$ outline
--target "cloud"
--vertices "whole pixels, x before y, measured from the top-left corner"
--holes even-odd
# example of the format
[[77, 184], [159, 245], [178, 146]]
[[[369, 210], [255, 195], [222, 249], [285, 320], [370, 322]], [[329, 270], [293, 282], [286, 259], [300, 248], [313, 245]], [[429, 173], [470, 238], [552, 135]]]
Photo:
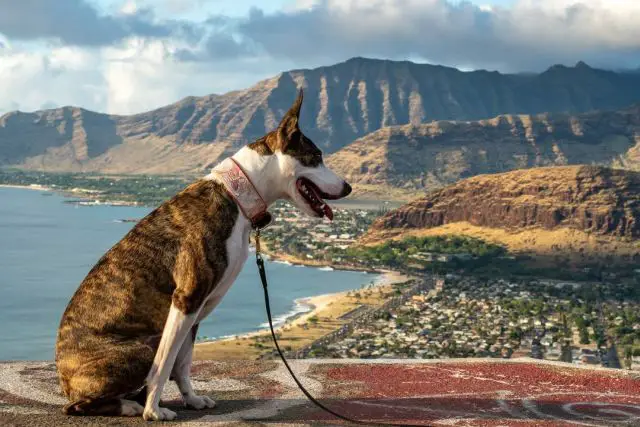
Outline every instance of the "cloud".
[[160, 0], [160, 2], [169, 12], [174, 13], [182, 13], [196, 9], [203, 6], [207, 0]]
[[[465, 1], [425, 0], [302, 0], [284, 9], [269, 13], [255, 7], [245, 16], [209, 15], [188, 21], [183, 17], [197, 14], [185, 0], [118, 0], [119, 9], [102, 13], [88, 0], [0, 0], [0, 113], [17, 108], [28, 111], [58, 105], [75, 105], [110, 113], [127, 114], [156, 108], [189, 95], [202, 95], [240, 89], [287, 69], [327, 65], [356, 56], [401, 59], [408, 58], [467, 69], [486, 68], [509, 72], [543, 70], [555, 63], [574, 64], [580, 60], [605, 68], [640, 67], [640, 2], [633, 0], [517, 0], [509, 7], [481, 7]], [[188, 11], [178, 19], [164, 13], [169, 6]]]
[[[234, 60], [227, 62], [185, 62], [176, 60], [175, 53], [186, 46], [183, 42], [140, 38], [130, 38], [118, 45], [96, 49], [68, 46], [33, 50], [15, 46], [0, 51], [0, 115], [13, 110], [31, 111], [68, 105], [79, 106], [96, 111], [117, 114], [131, 114], [151, 110], [174, 102], [189, 95], [201, 96], [213, 93], [224, 93], [232, 89], [243, 88], [263, 78], [277, 73], [283, 63], [260, 57]], [[292, 63], [286, 63], [285, 67], [293, 67]]]
[[156, 38], [167, 37], [189, 25], [177, 22], [155, 22], [151, 9], [137, 9], [134, 3], [126, 4], [121, 13], [108, 15], [102, 14], [91, 4], [85, 0], [0, 0], [0, 33], [13, 40], [56, 40], [65, 45], [86, 46], [99, 46], [112, 44], [133, 36]]
[[236, 30], [239, 19], [218, 15], [213, 15], [204, 21], [201, 26], [203, 30], [200, 34], [200, 38], [196, 43], [192, 43], [177, 51], [176, 54], [176, 59], [184, 61], [212, 61], [216, 62], [244, 58], [256, 57], [261, 55], [261, 51], [253, 41], [241, 36]]
[[56, 105], [83, 105], [99, 103], [105, 98], [100, 71], [87, 65], [94, 62], [96, 57], [76, 49], [64, 48], [53, 50], [47, 53], [23, 51], [12, 49], [6, 49], [0, 52], [0, 91], [3, 95], [0, 99], [0, 113], [15, 109], [28, 110], [37, 109], [55, 102]]
[[[439, 0], [299, 0], [291, 7], [268, 13], [255, 7], [244, 17], [213, 15], [197, 22], [178, 19], [159, 21], [153, 17], [152, 2], [128, 0], [117, 14], [103, 15], [87, 0], [0, 0], [0, 32], [10, 39], [55, 39], [67, 45], [107, 46], [133, 37], [186, 42], [186, 46], [174, 52], [175, 60], [217, 62], [267, 56], [275, 60], [287, 59], [308, 66], [337, 62], [353, 56], [368, 56], [401, 59], [411, 57], [434, 63], [469, 68], [486, 68], [504, 71], [533, 71], [543, 69], [554, 63], [572, 64], [582, 59], [596, 66], [620, 67], [636, 67], [640, 65], [640, 4], [635, 0], [517, 0], [509, 7], [488, 7], [465, 1]], [[155, 9], [182, 11], [203, 8], [204, 1], [163, 0], [155, 3]]]
[[255, 8], [245, 19], [237, 22], [236, 32], [276, 58], [285, 58], [311, 62], [340, 60], [353, 56], [371, 56], [393, 58], [420, 57], [430, 62], [463, 67], [500, 69], [506, 71], [540, 70], [554, 63], [574, 63], [580, 60], [611, 67], [640, 65], [640, 3], [633, 0], [518, 0], [510, 7], [481, 7], [467, 1], [455, 2], [441, 0], [303, 0], [296, 9], [267, 14]]

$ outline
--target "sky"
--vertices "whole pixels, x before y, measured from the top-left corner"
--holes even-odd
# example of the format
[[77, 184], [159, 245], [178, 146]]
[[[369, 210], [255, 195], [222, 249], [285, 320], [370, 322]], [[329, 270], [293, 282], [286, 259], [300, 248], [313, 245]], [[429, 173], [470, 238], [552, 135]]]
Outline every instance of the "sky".
[[150, 110], [192, 95], [198, 96], [241, 89], [286, 70], [330, 65], [357, 56], [439, 64], [467, 70], [486, 69], [504, 72], [540, 72], [554, 64], [574, 65], [581, 60], [593, 66], [611, 69], [636, 69], [640, 66], [640, 1], [636, 0], [55, 0], [0, 0], [0, 114], [13, 110], [30, 111], [69, 105], [115, 114], [128, 114]]

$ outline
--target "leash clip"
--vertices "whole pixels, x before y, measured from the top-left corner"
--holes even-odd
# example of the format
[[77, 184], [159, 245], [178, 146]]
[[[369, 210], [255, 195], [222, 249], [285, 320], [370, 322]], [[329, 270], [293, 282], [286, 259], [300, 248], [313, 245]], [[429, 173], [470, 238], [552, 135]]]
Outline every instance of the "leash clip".
[[255, 238], [254, 236], [256, 253], [257, 256], [261, 256], [261, 249], [260, 240], [261, 230], [259, 229], [255, 229]]

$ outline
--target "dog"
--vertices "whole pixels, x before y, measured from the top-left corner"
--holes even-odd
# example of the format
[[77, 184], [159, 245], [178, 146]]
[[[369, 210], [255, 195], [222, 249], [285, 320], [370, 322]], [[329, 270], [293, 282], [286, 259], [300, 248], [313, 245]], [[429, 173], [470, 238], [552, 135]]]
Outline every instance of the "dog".
[[110, 249], [90, 271], [69, 302], [59, 326], [56, 345], [56, 363], [61, 389], [70, 402], [62, 410], [69, 415], [136, 416], [155, 421], [176, 419], [176, 413], [159, 405], [164, 384], [170, 379], [176, 382], [186, 407], [197, 409], [213, 408], [216, 404], [210, 397], [196, 395], [189, 380], [194, 343], [199, 323], [218, 305], [240, 272], [248, 256], [250, 231], [268, 224], [270, 217], [267, 208], [277, 200], [288, 200], [307, 215], [332, 219], [334, 214], [325, 201], [346, 197], [351, 191], [350, 185], [323, 164], [322, 152], [301, 132], [298, 121], [304, 93], [300, 90], [298, 97], [275, 130], [243, 148], [213, 168], [210, 174], [193, 183], [138, 222], [127, 235]]

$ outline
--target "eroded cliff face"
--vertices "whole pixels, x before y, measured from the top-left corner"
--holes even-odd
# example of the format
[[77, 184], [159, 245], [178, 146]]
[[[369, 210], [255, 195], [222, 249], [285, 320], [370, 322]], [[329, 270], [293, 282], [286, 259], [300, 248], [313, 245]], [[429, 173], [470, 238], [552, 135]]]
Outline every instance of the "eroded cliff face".
[[633, 170], [640, 169], [640, 104], [622, 110], [594, 112], [576, 115], [564, 114], [514, 115], [499, 116], [493, 119], [469, 122], [436, 122], [414, 126], [399, 126], [382, 129], [362, 138], [330, 157], [327, 163], [353, 183], [375, 185], [387, 184], [401, 188], [421, 190], [441, 187], [472, 176], [528, 168], [585, 164], [620, 167]]
[[[29, 113], [13, 112], [0, 118], [0, 165], [12, 165], [36, 170], [129, 173], [174, 173], [203, 171], [223, 156], [272, 130], [295, 98], [298, 88], [305, 88], [305, 100], [301, 117], [301, 129], [327, 154], [335, 153], [355, 140], [378, 130], [383, 130], [349, 149], [352, 154], [364, 153], [361, 159], [344, 161], [356, 164], [356, 173], [345, 168], [354, 181], [383, 180], [397, 186], [448, 183], [474, 174], [550, 164], [577, 163], [578, 158], [590, 156], [562, 143], [566, 125], [549, 137], [558, 141], [557, 147], [536, 137], [537, 129], [544, 129], [544, 124], [532, 126], [533, 134], [527, 135], [526, 119], [514, 124], [459, 126], [444, 124], [421, 126], [436, 120], [477, 120], [508, 113], [527, 114], [568, 111], [612, 110], [625, 107], [640, 100], [640, 74], [614, 72], [594, 69], [582, 64], [572, 67], [554, 66], [539, 75], [509, 75], [485, 71], [463, 72], [453, 68], [407, 62], [354, 58], [342, 63], [309, 70], [292, 70], [262, 81], [249, 88], [224, 94], [188, 98], [153, 111], [127, 116], [106, 115], [71, 107]], [[622, 132], [622, 139], [604, 142], [597, 150], [608, 150], [619, 154], [633, 145], [628, 132]], [[520, 132], [509, 148], [507, 142], [511, 131]], [[406, 125], [419, 127], [410, 131], [388, 127]], [[470, 138], [481, 140], [478, 144], [470, 144]], [[380, 153], [381, 162], [371, 161]], [[532, 135], [534, 142], [523, 144]], [[423, 160], [433, 157], [433, 163]]]
[[454, 223], [463, 222], [476, 226], [517, 231], [532, 228], [551, 230], [565, 227], [597, 234], [635, 238], [640, 237], [640, 173], [592, 166], [539, 168], [492, 175], [484, 175], [464, 180], [442, 189], [431, 192], [426, 196], [393, 211], [375, 221], [367, 235], [363, 237], [364, 242], [395, 236], [411, 230], [432, 228]]

